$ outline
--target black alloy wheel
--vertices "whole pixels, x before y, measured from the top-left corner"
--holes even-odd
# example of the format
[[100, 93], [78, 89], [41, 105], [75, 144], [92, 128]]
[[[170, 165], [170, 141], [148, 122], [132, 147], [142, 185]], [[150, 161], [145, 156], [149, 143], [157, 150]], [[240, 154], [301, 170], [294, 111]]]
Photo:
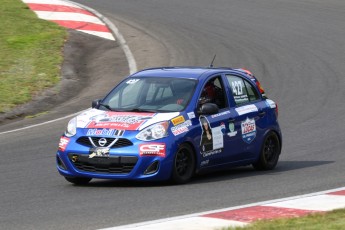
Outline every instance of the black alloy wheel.
[[195, 157], [193, 149], [187, 144], [184, 144], [180, 145], [177, 152], [176, 151], [175, 158], [173, 164], [172, 181], [178, 184], [182, 184], [187, 182], [191, 179], [194, 174], [195, 168]]
[[270, 170], [274, 169], [278, 162], [279, 156], [281, 152], [281, 147], [279, 139], [276, 133], [272, 131], [270, 131], [265, 138], [263, 144], [260, 154], [259, 160], [257, 162], [253, 163], [253, 167], [257, 170]]

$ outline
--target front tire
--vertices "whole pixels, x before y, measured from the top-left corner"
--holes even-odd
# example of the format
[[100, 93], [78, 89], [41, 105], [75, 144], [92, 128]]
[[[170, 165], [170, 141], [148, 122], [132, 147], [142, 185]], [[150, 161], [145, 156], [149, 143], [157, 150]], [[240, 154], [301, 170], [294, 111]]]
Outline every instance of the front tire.
[[65, 178], [67, 181], [76, 185], [84, 185], [88, 184], [91, 180], [93, 178], [77, 177], [65, 177]]
[[257, 170], [271, 170], [275, 168], [278, 162], [279, 156], [281, 152], [281, 147], [279, 139], [276, 133], [272, 131], [270, 131], [265, 138], [263, 144], [258, 161], [254, 163], [253, 162], [253, 167]]
[[195, 171], [195, 155], [193, 149], [187, 144], [181, 144], [179, 147], [177, 152], [176, 152], [173, 164], [172, 180], [174, 183], [181, 184], [187, 183], [193, 176]]

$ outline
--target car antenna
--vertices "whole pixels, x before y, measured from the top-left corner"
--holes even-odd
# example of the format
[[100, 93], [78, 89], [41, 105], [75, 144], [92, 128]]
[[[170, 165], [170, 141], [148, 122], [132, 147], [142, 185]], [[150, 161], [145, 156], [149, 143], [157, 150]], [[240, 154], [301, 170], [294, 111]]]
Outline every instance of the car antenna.
[[216, 56], [216, 54], [215, 54], [212, 61], [210, 65], [210, 68], [213, 68], [213, 64], [215, 60]]

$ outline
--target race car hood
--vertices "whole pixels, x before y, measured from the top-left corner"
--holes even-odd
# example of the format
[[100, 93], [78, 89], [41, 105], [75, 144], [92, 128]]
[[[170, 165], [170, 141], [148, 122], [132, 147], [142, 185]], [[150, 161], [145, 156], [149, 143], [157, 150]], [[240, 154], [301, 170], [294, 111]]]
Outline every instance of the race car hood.
[[109, 129], [130, 130], [142, 130], [150, 125], [158, 122], [170, 120], [180, 114], [179, 112], [164, 113], [130, 112], [120, 112], [106, 111], [95, 109], [88, 109], [77, 116], [77, 128], [105, 128]]

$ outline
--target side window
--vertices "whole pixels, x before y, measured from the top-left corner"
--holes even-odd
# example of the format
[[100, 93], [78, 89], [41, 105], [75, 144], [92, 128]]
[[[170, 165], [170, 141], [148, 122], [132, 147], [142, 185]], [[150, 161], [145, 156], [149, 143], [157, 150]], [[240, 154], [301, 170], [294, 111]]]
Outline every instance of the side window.
[[236, 105], [240, 105], [259, 99], [259, 96], [256, 90], [248, 81], [236, 76], [230, 75], [226, 75], [227, 79], [231, 89], [232, 94], [234, 98]]
[[209, 80], [205, 85], [203, 89], [198, 103], [201, 105], [205, 103], [216, 103], [220, 110], [221, 109], [227, 107], [227, 103], [224, 90], [224, 87], [222, 83], [221, 78], [222, 77], [218, 76]]
[[245, 81], [244, 80], [246, 87], [248, 93], [249, 101], [254, 101], [259, 99], [260, 98], [257, 91], [249, 82]]

